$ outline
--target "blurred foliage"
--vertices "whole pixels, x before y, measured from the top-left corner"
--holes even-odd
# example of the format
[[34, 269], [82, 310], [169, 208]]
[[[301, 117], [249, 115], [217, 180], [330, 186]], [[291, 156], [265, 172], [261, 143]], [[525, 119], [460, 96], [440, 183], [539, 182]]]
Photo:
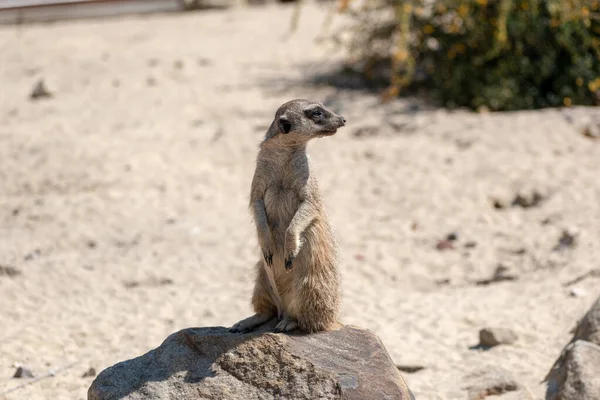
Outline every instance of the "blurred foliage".
[[433, 97], [449, 107], [467, 107], [475, 109], [508, 110], [577, 105], [597, 105], [600, 100], [600, 0], [368, 0], [362, 1], [340, 0], [339, 9], [352, 15], [349, 44], [352, 65], [371, 81], [386, 80], [388, 87], [384, 95], [389, 98], [397, 96], [400, 92], [424, 86]]

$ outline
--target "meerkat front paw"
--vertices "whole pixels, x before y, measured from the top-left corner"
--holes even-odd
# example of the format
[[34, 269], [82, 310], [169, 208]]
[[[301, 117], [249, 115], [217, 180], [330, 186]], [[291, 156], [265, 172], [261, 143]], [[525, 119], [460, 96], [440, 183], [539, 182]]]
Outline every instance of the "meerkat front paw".
[[271, 240], [268, 238], [262, 238], [264, 239], [260, 241], [261, 252], [262, 250], [264, 260], [268, 266], [272, 266], [273, 262], [273, 253]]
[[291, 257], [286, 258], [285, 263], [285, 269], [288, 270], [288, 271], [292, 269], [293, 262], [295, 258], [294, 256], [289, 256]]
[[275, 332], [281, 333], [284, 332], [288, 332], [298, 328], [298, 324], [296, 320], [290, 317], [286, 316], [276, 325]]
[[285, 269], [288, 270], [292, 269], [294, 259], [295, 259], [299, 252], [301, 244], [299, 236], [293, 232], [289, 231], [286, 234], [284, 246], [285, 262]]
[[263, 249], [263, 256], [265, 261], [268, 266], [272, 266], [273, 262], [273, 253], [269, 250], [267, 250]]

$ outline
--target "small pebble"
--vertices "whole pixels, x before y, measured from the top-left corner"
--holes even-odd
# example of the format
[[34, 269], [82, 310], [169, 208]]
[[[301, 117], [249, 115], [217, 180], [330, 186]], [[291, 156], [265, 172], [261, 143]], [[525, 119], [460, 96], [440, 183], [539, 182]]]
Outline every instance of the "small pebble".
[[592, 139], [596, 139], [594, 140], [600, 139], [600, 124], [596, 125], [590, 123], [582, 129], [582, 134], [586, 137]]
[[18, 367], [13, 376], [13, 378], [33, 378], [34, 376], [32, 372], [28, 369], [23, 367]]
[[585, 296], [586, 292], [580, 288], [574, 287], [570, 289], [570, 292], [569, 292], [572, 297], [581, 297]]
[[454, 232], [447, 234], [446, 240], [451, 241], [456, 241], [458, 238], [458, 233]]
[[21, 274], [20, 270], [12, 266], [8, 265], [0, 265], [0, 276], [3, 276], [14, 277]]
[[480, 341], [480, 345], [485, 346], [493, 347], [502, 344], [512, 344], [517, 341], [518, 337], [512, 330], [505, 328], [485, 328], [480, 330], [479, 335]]
[[44, 80], [40, 79], [34, 86], [29, 96], [31, 100], [36, 100], [44, 98], [49, 98], [53, 96], [53, 93], [48, 89]]
[[436, 245], [436, 249], [441, 251], [451, 249], [455, 248], [452, 242], [448, 240], [440, 240]]
[[576, 244], [576, 233], [572, 232], [568, 230], [563, 230], [563, 231], [557, 245], [552, 249], [555, 251], [562, 251], [562, 250], [574, 247]]

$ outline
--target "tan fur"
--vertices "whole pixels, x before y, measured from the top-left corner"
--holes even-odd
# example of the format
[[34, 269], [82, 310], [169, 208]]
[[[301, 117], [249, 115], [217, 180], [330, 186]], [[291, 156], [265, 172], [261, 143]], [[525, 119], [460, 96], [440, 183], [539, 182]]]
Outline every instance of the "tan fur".
[[[322, 104], [303, 100], [294, 100], [281, 106], [260, 148], [250, 194], [250, 207], [253, 213], [263, 258], [256, 266], [256, 280], [252, 303], [255, 315], [240, 322], [232, 327], [232, 331], [248, 331], [275, 316], [279, 318], [278, 331], [288, 331], [297, 327], [304, 331], [312, 332], [330, 329], [336, 325], [340, 304], [340, 279], [338, 271], [337, 246], [323, 204], [317, 181], [311, 171], [310, 162], [306, 152], [307, 142], [312, 138], [332, 135], [346, 120], [325, 108]], [[314, 117], [314, 109], [322, 110], [322, 117]], [[284, 132], [288, 121], [291, 128], [289, 133]]]

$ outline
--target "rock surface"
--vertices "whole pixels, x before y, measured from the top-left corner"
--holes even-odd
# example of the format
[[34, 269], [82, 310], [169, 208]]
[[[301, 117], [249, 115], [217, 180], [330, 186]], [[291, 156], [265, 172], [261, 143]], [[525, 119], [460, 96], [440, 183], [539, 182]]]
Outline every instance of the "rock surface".
[[380, 340], [370, 331], [348, 326], [335, 331], [307, 335], [295, 334], [288, 335], [268, 333], [269, 325], [258, 332], [244, 335], [228, 333], [227, 329], [220, 327], [185, 329], [171, 335], [157, 348], [137, 358], [119, 363], [101, 372], [88, 390], [88, 400], [129, 399], [244, 399], [387, 399], [402, 400], [414, 399]]
[[548, 383], [548, 388], [546, 400], [596, 400], [600, 399], [600, 346], [583, 340], [579, 340], [568, 346], [563, 362], [560, 368], [555, 371]]
[[560, 356], [546, 377], [548, 384], [546, 395], [546, 400], [595, 400], [600, 399], [600, 297], [598, 299], [580, 322], [571, 341], [563, 350]]

